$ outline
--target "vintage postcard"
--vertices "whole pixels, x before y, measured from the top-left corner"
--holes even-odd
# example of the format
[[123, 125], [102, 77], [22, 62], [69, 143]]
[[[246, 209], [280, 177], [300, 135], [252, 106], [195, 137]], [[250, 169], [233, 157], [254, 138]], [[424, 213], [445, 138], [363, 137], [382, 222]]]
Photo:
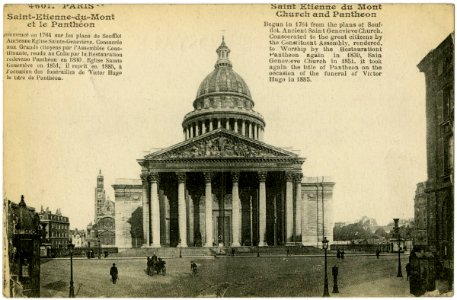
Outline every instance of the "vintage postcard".
[[450, 4], [325, 4], [321, 3], [239, 4], [85, 4], [5, 4], [3, 8], [3, 188], [3, 295], [7, 297], [281, 297], [378, 297], [453, 296], [454, 212], [454, 6]]

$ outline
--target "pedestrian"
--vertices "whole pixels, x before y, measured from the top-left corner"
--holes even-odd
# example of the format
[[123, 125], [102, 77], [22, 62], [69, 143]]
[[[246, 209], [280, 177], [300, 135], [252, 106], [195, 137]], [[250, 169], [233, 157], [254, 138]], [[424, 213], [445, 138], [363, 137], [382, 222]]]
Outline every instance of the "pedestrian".
[[286, 255], [289, 256], [290, 254], [290, 250], [287, 246], [287, 251]]
[[235, 256], [235, 250], [236, 252], [235, 248], [232, 248], [231, 251], [232, 256]]
[[407, 279], [408, 281], [411, 274], [411, 266], [409, 262], [408, 262], [405, 267], [406, 269]]
[[345, 260], [344, 259], [345, 252], [343, 249], [341, 252], [341, 259]]
[[337, 249], [337, 259], [340, 259], [341, 255], [341, 253], [340, 249]]
[[110, 276], [111, 274], [113, 284], [116, 284], [116, 282], [118, 278], [118, 270], [114, 262], [110, 270]]
[[195, 274], [193, 275], [197, 274], [197, 264], [193, 261], [191, 261], [191, 268], [192, 274]]
[[378, 248], [376, 251], [376, 256], [378, 260], [380, 255], [380, 251]]

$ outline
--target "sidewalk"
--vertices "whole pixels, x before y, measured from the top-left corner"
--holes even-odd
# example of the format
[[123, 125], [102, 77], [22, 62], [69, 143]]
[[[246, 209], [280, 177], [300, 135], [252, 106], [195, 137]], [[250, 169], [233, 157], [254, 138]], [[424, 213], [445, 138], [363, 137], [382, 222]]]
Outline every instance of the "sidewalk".
[[[405, 277], [401, 278], [395, 277], [389, 277], [387, 278], [381, 278], [377, 280], [373, 280], [353, 285], [347, 287], [339, 286], [339, 294], [330, 293], [332, 297], [414, 297], [409, 291], [409, 283]], [[329, 289], [331, 293], [333, 284], [329, 283]]]

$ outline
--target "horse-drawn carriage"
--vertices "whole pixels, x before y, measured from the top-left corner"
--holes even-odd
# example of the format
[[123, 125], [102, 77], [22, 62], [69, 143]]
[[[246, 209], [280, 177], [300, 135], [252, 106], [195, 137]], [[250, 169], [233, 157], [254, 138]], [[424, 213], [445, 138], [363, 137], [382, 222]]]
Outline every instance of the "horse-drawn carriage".
[[166, 273], [166, 265], [165, 267], [166, 262], [160, 258], [157, 259], [159, 260], [154, 259], [150, 259], [148, 260], [147, 269], [147, 273], [149, 276], [153, 276], [154, 272], [156, 272], [156, 274], [160, 274], [165, 275]]

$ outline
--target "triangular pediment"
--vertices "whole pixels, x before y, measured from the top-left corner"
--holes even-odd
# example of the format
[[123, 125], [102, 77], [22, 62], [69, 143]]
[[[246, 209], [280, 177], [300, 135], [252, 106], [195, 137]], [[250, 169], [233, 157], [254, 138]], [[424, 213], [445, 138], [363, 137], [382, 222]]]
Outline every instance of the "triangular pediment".
[[298, 155], [289, 151], [255, 140], [246, 137], [225, 129], [218, 129], [213, 131], [161, 150], [156, 152], [150, 153], [144, 157], [148, 160], [162, 160], [188, 158], [298, 158]]

